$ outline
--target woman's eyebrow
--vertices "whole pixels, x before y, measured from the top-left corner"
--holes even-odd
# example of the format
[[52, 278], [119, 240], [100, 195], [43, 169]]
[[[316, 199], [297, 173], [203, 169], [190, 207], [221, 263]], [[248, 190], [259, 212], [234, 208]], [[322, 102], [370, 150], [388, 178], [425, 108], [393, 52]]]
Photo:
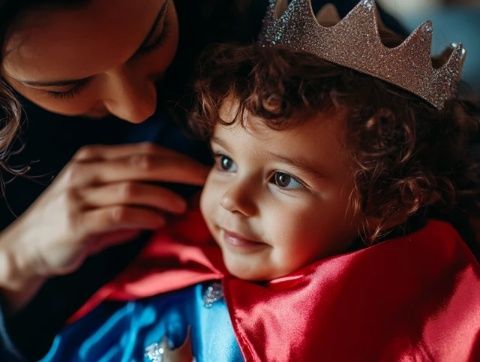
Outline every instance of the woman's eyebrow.
[[76, 84], [88, 81], [91, 77], [87, 77], [87, 78], [68, 80], [56, 81], [20, 81], [21, 83], [32, 86], [37, 87], [52, 87], [67, 86]]
[[[80, 83], [87, 82], [91, 77], [77, 79], [54, 81], [39, 81], [17, 80], [20, 82], [27, 85], [37, 87], [56, 87], [69, 86], [74, 85]], [[137, 54], [144, 46], [150, 42], [152, 37], [155, 33], [155, 31], [162, 20], [164, 20], [167, 12], [168, 6], [170, 0], [166, 0], [160, 9], [150, 29], [142, 43], [139, 47], [134, 54]]]
[[160, 23], [165, 21], [166, 13], [167, 13], [168, 5], [170, 0], [166, 0], [159, 11], [150, 29], [145, 38], [135, 53], [136, 54], [137, 53], [149, 43], [154, 35], [157, 28]]

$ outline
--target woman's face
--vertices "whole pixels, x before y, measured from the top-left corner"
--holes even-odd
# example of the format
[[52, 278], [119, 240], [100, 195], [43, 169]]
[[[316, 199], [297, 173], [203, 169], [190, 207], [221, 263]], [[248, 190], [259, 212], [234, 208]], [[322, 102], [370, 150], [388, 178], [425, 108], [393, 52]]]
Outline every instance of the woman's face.
[[140, 123], [153, 114], [157, 105], [155, 82], [161, 78], [173, 59], [178, 45], [178, 22], [173, 0], [92, 0], [76, 7], [32, 9], [20, 17], [7, 34], [1, 71], [5, 80], [22, 95], [49, 111], [65, 115], [101, 118], [111, 114], [133, 123]]

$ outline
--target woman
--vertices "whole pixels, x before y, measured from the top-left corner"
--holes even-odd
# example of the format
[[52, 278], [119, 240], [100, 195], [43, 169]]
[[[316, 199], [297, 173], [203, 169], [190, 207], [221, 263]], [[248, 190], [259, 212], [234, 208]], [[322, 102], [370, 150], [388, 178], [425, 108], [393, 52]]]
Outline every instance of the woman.
[[[3, 231], [0, 235], [2, 310], [0, 360], [34, 359], [46, 351], [54, 334], [72, 312], [76, 310], [93, 291], [121, 270], [142, 246], [140, 232], [157, 228], [165, 223], [169, 214], [182, 213], [186, 208], [186, 200], [160, 182], [202, 185], [207, 170], [198, 163], [170, 149], [197, 156], [202, 148], [186, 140], [166, 111], [168, 105], [181, 122], [184, 101], [188, 103], [188, 81], [196, 55], [207, 44], [214, 41], [237, 40], [243, 42], [253, 39], [259, 28], [267, 1], [234, 1], [144, 0], [133, 2], [129, 0], [42, 0], [2, 0], [0, 4], [1, 85], [0, 98], [4, 121], [1, 138], [2, 166], [17, 174], [29, 168], [27, 175], [8, 182], [0, 218]], [[20, 103], [25, 111], [19, 139], [11, 145], [19, 127]], [[161, 147], [149, 144], [133, 145], [141, 140], [159, 143]], [[344, 5], [346, 12], [356, 1]], [[25, 148], [16, 153], [19, 143]], [[86, 146], [99, 143], [108, 146]], [[188, 191], [176, 189], [185, 195]]]

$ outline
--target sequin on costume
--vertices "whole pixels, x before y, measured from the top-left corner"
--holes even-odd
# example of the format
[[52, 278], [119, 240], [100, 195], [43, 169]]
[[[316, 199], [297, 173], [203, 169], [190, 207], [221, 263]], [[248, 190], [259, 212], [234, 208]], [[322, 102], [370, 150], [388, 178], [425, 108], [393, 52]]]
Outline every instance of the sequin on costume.
[[221, 283], [217, 282], [215, 282], [211, 284], [206, 288], [203, 298], [205, 308], [211, 308], [214, 303], [220, 300], [224, 297]]

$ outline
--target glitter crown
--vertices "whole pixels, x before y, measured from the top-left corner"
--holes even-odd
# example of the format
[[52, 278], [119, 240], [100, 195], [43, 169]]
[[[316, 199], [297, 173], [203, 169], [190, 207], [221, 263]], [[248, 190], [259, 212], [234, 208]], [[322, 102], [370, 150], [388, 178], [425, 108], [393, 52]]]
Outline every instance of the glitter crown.
[[264, 46], [280, 46], [313, 54], [327, 61], [367, 74], [398, 86], [422, 98], [438, 109], [442, 109], [446, 100], [455, 95], [460, 78], [466, 53], [462, 45], [453, 43], [444, 51], [441, 58], [449, 59], [437, 67], [433, 65], [431, 56], [432, 26], [431, 21], [426, 21], [420, 26], [401, 44], [394, 48], [389, 48], [383, 44], [380, 35], [380, 29], [387, 30], [381, 20], [374, 0], [363, 0], [347, 15], [341, 20], [334, 5], [328, 4], [315, 15], [310, 0], [292, 0], [289, 5], [286, 0], [270, 0], [270, 5], [263, 23], [263, 27], [258, 42]]

